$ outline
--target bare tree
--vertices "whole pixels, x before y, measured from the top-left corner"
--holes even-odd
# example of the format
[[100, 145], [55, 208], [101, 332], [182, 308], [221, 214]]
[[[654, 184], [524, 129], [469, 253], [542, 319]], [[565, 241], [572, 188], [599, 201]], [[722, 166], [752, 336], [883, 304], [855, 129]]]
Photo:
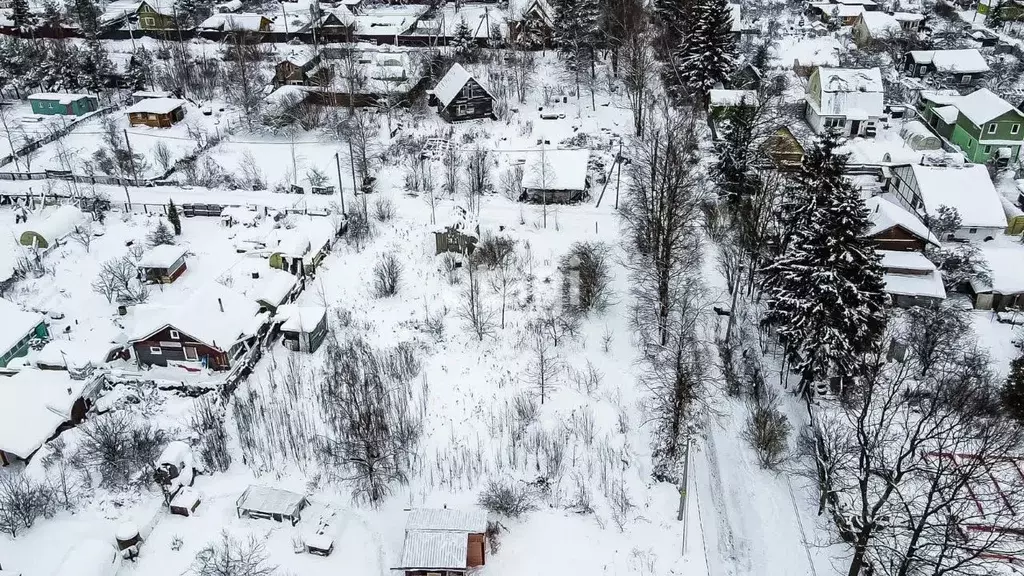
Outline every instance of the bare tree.
[[478, 146], [469, 156], [467, 162], [467, 184], [466, 188], [467, 206], [467, 211], [474, 215], [479, 213], [481, 197], [492, 190], [490, 159], [487, 150]]
[[905, 343], [912, 358], [918, 366], [921, 377], [925, 377], [934, 365], [952, 356], [964, 348], [965, 339], [970, 333], [969, 311], [952, 301], [943, 301], [940, 305], [921, 307], [912, 307], [906, 312], [907, 322], [900, 339]]
[[158, 428], [153, 422], [135, 417], [128, 412], [113, 412], [91, 419], [80, 428], [82, 435], [79, 447], [79, 457], [84, 466], [96, 472], [101, 477], [103, 486], [123, 488], [133, 485], [146, 485], [152, 480], [156, 459], [168, 441], [167, 431]]
[[219, 541], [209, 543], [197, 553], [189, 572], [197, 576], [272, 576], [277, 573], [277, 567], [269, 563], [269, 556], [265, 546], [265, 540], [251, 533], [245, 540], [235, 539], [226, 530], [221, 533]]
[[[153, 150], [153, 156], [155, 160], [160, 166], [162, 171], [166, 173], [173, 166], [174, 162], [172, 154], [169, 147], [162, 141], [158, 141]], [[250, 153], [247, 149], [246, 153]]]
[[778, 395], [773, 388], [764, 387], [748, 401], [748, 415], [743, 434], [744, 439], [749, 443], [754, 450], [759, 464], [764, 469], [775, 470], [784, 462], [788, 444], [788, 436], [792, 428], [786, 416], [780, 411]]
[[128, 256], [106, 260], [92, 285], [93, 290], [107, 298], [108, 302], [112, 302], [115, 296], [118, 301], [126, 303], [141, 303], [147, 301], [149, 293], [148, 287], [140, 281], [137, 267]]
[[549, 334], [545, 332], [540, 323], [533, 323], [527, 329], [525, 336], [525, 344], [526, 350], [529, 355], [529, 364], [524, 373], [529, 382], [536, 388], [542, 405], [555, 385], [562, 370], [562, 361]]
[[459, 172], [462, 162], [462, 158], [454, 144], [446, 149], [444, 160], [444, 176], [443, 189], [449, 196], [453, 196], [458, 192]]
[[524, 105], [529, 90], [532, 86], [536, 69], [536, 65], [535, 58], [532, 52], [514, 50], [509, 52], [507, 60], [509, 70], [516, 95], [520, 103]]
[[91, 225], [87, 224], [82, 224], [84, 225], [77, 226], [69, 235], [73, 240], [85, 248], [86, 252], [89, 253], [92, 240], [93, 240], [93, 231]]
[[471, 260], [466, 267], [468, 278], [468, 282], [462, 294], [462, 302], [458, 311], [459, 317], [464, 320], [481, 342], [485, 337], [493, 335], [495, 330], [495, 312], [484, 303], [480, 287], [481, 283], [477, 263]]
[[20, 171], [20, 165], [18, 160], [17, 149], [14, 142], [10, 114], [10, 108], [5, 106], [0, 106], [0, 125], [2, 125], [17, 170]]
[[33, 526], [34, 522], [40, 517], [52, 513], [52, 507], [51, 496], [44, 485], [33, 483], [23, 472], [12, 470], [0, 470], [0, 530], [16, 538], [20, 532]]
[[637, 29], [626, 37], [622, 47], [623, 60], [622, 64], [623, 82], [633, 117], [634, 135], [639, 138], [644, 136], [644, 130], [653, 105], [653, 87], [657, 85], [658, 64], [653, 51], [652, 44], [653, 33], [645, 16], [640, 16]]
[[265, 101], [263, 91], [266, 82], [263, 76], [261, 62], [263, 55], [260, 42], [246, 42], [246, 35], [241, 33], [230, 34], [232, 41], [229, 47], [230, 58], [226, 58], [225, 72], [223, 77], [224, 91], [229, 101], [240, 109], [244, 114], [248, 128], [252, 130], [254, 120], [259, 117], [259, 112]]

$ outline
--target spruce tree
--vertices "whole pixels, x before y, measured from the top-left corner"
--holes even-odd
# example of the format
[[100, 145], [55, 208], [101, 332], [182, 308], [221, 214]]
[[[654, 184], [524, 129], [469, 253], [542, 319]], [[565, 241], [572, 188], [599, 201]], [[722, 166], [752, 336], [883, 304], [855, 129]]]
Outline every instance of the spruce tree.
[[754, 126], [757, 114], [755, 103], [747, 103], [752, 105], [734, 107], [729, 111], [720, 124], [723, 128], [722, 141], [718, 146], [718, 158], [716, 169], [721, 187], [731, 204], [735, 205], [738, 200], [751, 192], [753, 177], [750, 165], [754, 136]]
[[997, 5], [989, 7], [989, 13], [985, 22], [988, 27], [995, 30], [999, 30], [1004, 26], [1003, 7]]
[[94, 0], [73, 0], [69, 6], [69, 12], [78, 24], [85, 37], [94, 37], [98, 31], [101, 11]]
[[175, 241], [174, 235], [167, 223], [161, 220], [157, 224], [147, 235], [147, 242], [152, 247], [163, 245], [173, 245]]
[[464, 62], [472, 61], [476, 58], [477, 46], [472, 33], [464, 17], [456, 28], [454, 36], [451, 42], [454, 52]]
[[27, 27], [31, 24], [32, 17], [30, 12], [29, 5], [27, 0], [13, 0], [11, 5], [12, 13], [12, 19], [15, 27], [21, 29]]
[[557, 0], [554, 5], [555, 15], [553, 38], [556, 46], [574, 75], [577, 95], [581, 92], [579, 88], [582, 76], [592, 70], [596, 60], [596, 47], [600, 30], [599, 22], [600, 10], [596, 0]]
[[799, 190], [783, 205], [780, 221], [783, 228], [782, 251], [776, 260], [765, 268], [764, 293], [767, 305], [766, 321], [776, 327], [792, 369], [801, 375], [800, 390], [807, 394], [814, 379], [835, 375], [844, 376], [857, 374], [860, 357], [875, 345], [885, 326], [884, 308], [887, 300], [878, 256], [863, 236], [869, 226], [867, 210], [856, 189], [843, 176], [846, 158], [835, 151], [839, 144], [836, 136], [828, 133], [806, 155], [798, 180]]
[[1018, 421], [1024, 422], [1024, 355], [1020, 355], [1012, 360], [1010, 366], [1010, 370], [1005, 383], [1001, 391], [1001, 398], [1004, 410], [1010, 416]]
[[130, 88], [134, 91], [141, 91], [146, 89], [151, 85], [150, 78], [152, 77], [153, 65], [152, 55], [144, 46], [140, 46], [130, 58], [127, 69], [127, 80]]
[[96, 37], [87, 40], [82, 56], [79, 61], [78, 84], [82, 87], [94, 93], [99, 93], [105, 90], [107, 80], [113, 74], [113, 65], [104, 46]]
[[181, 235], [181, 222], [179, 213], [175, 204], [169, 198], [169, 203], [167, 209], [167, 219], [173, 228], [174, 234], [177, 235]]
[[699, 0], [690, 17], [691, 24], [687, 26], [688, 33], [683, 36], [681, 45], [674, 57], [674, 63], [680, 80], [691, 96], [702, 104], [706, 104], [707, 95], [717, 84], [726, 82], [731, 74], [735, 65], [735, 39], [732, 32], [732, 21], [731, 12], [726, 0]]

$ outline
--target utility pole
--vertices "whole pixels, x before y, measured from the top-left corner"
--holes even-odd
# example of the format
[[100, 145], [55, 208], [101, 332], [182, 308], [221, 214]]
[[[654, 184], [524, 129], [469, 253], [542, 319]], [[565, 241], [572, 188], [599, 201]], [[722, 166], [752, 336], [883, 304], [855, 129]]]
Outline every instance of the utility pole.
[[[138, 185], [138, 178], [133, 154], [131, 149], [129, 137], [126, 129], [124, 129], [124, 135], [130, 164], [135, 185]], [[131, 204], [132, 204], [127, 184], [125, 184], [125, 190], [128, 203], [128, 209], [131, 210]]]
[[285, 38], [285, 42], [287, 42], [289, 33], [288, 28], [288, 24], [287, 13], [286, 13], [283, 0], [279, 2], [282, 11], [282, 15], [284, 26]]
[[619, 149], [616, 158], [618, 162], [616, 182], [616, 188], [614, 208], [617, 210], [619, 201], [619, 191], [621, 178], [622, 156], [622, 140], [620, 139], [619, 145]]
[[682, 553], [684, 557], [687, 551], [688, 517], [688, 482], [690, 462], [689, 463], [690, 447], [690, 442], [688, 438], [684, 450], [684, 465], [682, 487], [680, 490], [680, 506], [678, 518], [683, 523], [682, 540]]
[[346, 215], [343, 192], [343, 186], [340, 165], [340, 153], [336, 152], [335, 156], [337, 173], [339, 189], [339, 195], [341, 206], [343, 216]]
[[125, 20], [127, 24], [132, 46], [133, 53], [136, 52], [136, 46], [130, 18], [126, 10], [123, 12]]

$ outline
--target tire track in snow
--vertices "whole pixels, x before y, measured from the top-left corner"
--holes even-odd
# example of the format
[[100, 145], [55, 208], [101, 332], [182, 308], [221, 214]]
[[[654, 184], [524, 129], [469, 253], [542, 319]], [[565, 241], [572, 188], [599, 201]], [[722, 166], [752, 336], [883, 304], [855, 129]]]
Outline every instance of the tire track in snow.
[[714, 439], [715, 432], [713, 426], [706, 436], [705, 441], [706, 460], [708, 464], [708, 471], [710, 479], [709, 490], [716, 518], [719, 552], [723, 560], [730, 560], [733, 567], [737, 565], [739, 560], [736, 550], [734, 534], [728, 512], [721, 489], [722, 482], [717, 449]]

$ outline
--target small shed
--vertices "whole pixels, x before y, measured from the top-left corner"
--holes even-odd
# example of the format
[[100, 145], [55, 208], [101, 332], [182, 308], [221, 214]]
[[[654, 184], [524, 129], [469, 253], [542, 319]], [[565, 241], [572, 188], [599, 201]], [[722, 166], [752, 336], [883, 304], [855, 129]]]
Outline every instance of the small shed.
[[66, 553], [62, 562], [52, 576], [115, 576], [120, 565], [121, 558], [116, 548], [112, 543], [97, 539], [84, 539], [74, 544], [72, 548]]
[[545, 204], [556, 203], [569, 203], [583, 198], [590, 186], [589, 169], [590, 151], [585, 149], [557, 150], [548, 150], [542, 149], [528, 152], [524, 166], [521, 186], [528, 200]]
[[333, 538], [325, 534], [318, 533], [316, 534], [310, 534], [303, 537], [303, 542], [307, 553], [322, 556], [328, 556], [333, 552], [334, 546]]
[[148, 98], [139, 101], [126, 109], [131, 127], [142, 125], [158, 128], [170, 127], [185, 118], [184, 100], [173, 98]]
[[482, 510], [463, 511], [444, 508], [440, 509], [413, 509], [410, 513], [406, 527], [400, 570], [407, 576], [423, 576], [428, 573], [437, 572], [450, 575], [463, 574], [469, 569], [485, 565], [485, 535], [487, 528], [487, 513]]
[[62, 205], [45, 218], [37, 223], [26, 224], [19, 235], [19, 242], [24, 246], [42, 249], [47, 249], [55, 245], [78, 228], [88, 222], [88, 217], [77, 207], [70, 205]]
[[193, 515], [201, 503], [201, 498], [196, 490], [189, 488], [182, 488], [170, 501], [169, 507], [172, 514], [189, 517]]
[[277, 246], [271, 250], [269, 261], [270, 267], [286, 271], [295, 275], [300, 275], [304, 274], [303, 257], [311, 251], [311, 242], [308, 235], [297, 229], [279, 231]]
[[290, 491], [259, 486], [249, 486], [236, 502], [236, 510], [239, 518], [273, 519], [279, 522], [287, 519], [293, 525], [297, 524], [301, 518], [301, 511], [309, 504], [305, 496]]
[[319, 306], [303, 306], [292, 304], [286, 304], [277, 308], [275, 318], [281, 320], [280, 331], [282, 333], [284, 346], [290, 350], [295, 351], [312, 353], [316, 351], [327, 336], [327, 309]]
[[435, 255], [447, 252], [466, 255], [472, 255], [479, 240], [480, 233], [479, 224], [470, 225], [463, 221], [433, 231], [435, 242]]
[[80, 116], [95, 111], [98, 107], [97, 101], [95, 97], [83, 94], [51, 93], [38, 93], [27, 96], [33, 113], [44, 115], [65, 115]]
[[165, 284], [172, 283], [187, 269], [185, 248], [175, 245], [158, 245], [144, 253], [137, 266], [140, 274], [146, 283]]

